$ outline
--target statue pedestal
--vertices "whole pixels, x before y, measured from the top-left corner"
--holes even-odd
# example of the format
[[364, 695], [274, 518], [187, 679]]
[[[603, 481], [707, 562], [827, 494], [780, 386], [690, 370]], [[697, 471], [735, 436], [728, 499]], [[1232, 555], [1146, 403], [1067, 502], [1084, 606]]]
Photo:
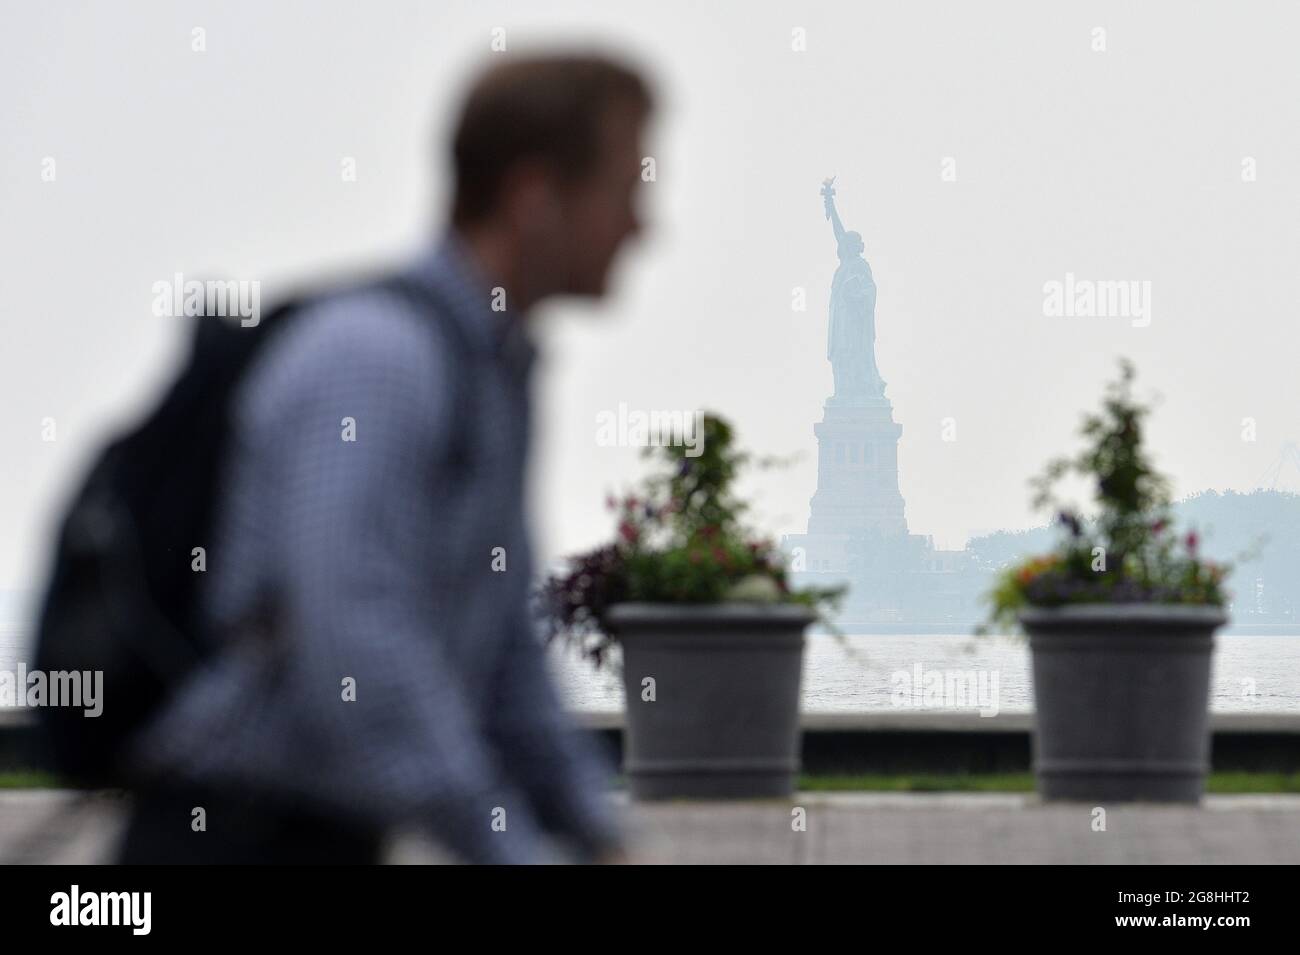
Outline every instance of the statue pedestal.
[[850, 587], [840, 619], [888, 627], [909, 603], [918, 570], [926, 566], [932, 549], [927, 539], [909, 533], [898, 483], [897, 445], [903, 428], [893, 420], [891, 403], [884, 396], [844, 396], [826, 401], [823, 420], [813, 426], [819, 445], [818, 486], [812, 499], [807, 534], [785, 536], [782, 544], [794, 559], [798, 583], [825, 586], [847, 583]]
[[818, 467], [818, 488], [811, 501], [811, 514], [808, 526], [808, 534], [855, 534], [868, 533], [885, 537], [906, 536], [908, 532], [898, 480], [897, 444], [903, 428], [893, 420], [891, 402], [883, 396], [851, 399], [828, 399], [822, 421], [814, 426], [819, 448]]

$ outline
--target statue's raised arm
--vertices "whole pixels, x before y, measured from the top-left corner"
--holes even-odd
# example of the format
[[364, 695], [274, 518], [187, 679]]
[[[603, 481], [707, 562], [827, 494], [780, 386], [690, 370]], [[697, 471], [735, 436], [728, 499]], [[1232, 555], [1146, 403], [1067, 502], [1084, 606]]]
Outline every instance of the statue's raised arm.
[[831, 221], [837, 243], [842, 242], [845, 232], [835, 207], [834, 200], [835, 191], [833, 187], [835, 177], [831, 177], [823, 181], [821, 194], [824, 198], [824, 206], [827, 218]]

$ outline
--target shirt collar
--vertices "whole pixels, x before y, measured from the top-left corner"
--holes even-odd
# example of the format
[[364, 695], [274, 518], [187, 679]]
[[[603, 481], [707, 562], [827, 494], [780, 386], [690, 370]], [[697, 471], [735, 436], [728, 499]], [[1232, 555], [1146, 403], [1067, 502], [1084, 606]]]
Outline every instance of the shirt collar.
[[509, 307], [509, 300], [502, 301], [503, 309], [493, 309], [498, 294], [471, 254], [463, 236], [453, 227], [447, 227], [435, 242], [419, 256], [413, 268], [415, 278], [432, 286], [447, 302], [453, 318], [460, 324], [469, 341], [476, 349], [505, 361], [523, 373], [528, 371], [536, 357], [536, 348], [526, 330], [522, 315]]

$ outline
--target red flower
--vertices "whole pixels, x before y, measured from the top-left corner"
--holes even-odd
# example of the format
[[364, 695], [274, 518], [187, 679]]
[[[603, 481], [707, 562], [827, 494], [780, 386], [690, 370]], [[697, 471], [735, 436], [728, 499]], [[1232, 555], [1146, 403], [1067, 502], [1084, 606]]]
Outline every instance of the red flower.
[[1199, 540], [1198, 536], [1195, 531], [1191, 531], [1186, 535], [1185, 543], [1188, 551], [1194, 554], [1197, 548]]

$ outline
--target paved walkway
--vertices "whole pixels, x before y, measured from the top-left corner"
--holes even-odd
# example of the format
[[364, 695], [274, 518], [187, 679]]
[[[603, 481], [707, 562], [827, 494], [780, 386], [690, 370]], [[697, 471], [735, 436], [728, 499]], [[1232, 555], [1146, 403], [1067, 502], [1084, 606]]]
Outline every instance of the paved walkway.
[[[992, 794], [946, 794], [806, 793], [788, 801], [729, 803], [671, 803], [634, 805], [627, 808], [636, 840], [636, 861], [674, 863], [816, 863], [991, 864], [1042, 863], [1159, 864], [1300, 863], [1300, 795], [1210, 796], [1200, 808], [1124, 805], [1107, 808], [1104, 831], [1095, 831], [1092, 805], [1039, 804], [1033, 796]], [[120, 826], [126, 802], [110, 795], [79, 796], [66, 791], [0, 791], [0, 862], [94, 863], [109, 860]], [[404, 839], [394, 847], [393, 862], [436, 861], [438, 857], [416, 839]], [[795, 807], [805, 810], [806, 831], [794, 831]]]
[[[1105, 811], [1105, 831], [1094, 831], [1094, 806], [1077, 804], [1040, 804], [1035, 797], [1011, 794], [911, 794], [839, 793], [806, 794], [789, 803], [716, 805], [690, 804], [639, 806], [634, 812], [642, 834], [642, 852], [648, 861], [695, 863], [1076, 864], [1113, 864], [1300, 863], [1300, 796], [1209, 796], [1201, 808], [1161, 806], [1114, 806]], [[807, 809], [807, 830], [792, 831], [793, 805]]]

